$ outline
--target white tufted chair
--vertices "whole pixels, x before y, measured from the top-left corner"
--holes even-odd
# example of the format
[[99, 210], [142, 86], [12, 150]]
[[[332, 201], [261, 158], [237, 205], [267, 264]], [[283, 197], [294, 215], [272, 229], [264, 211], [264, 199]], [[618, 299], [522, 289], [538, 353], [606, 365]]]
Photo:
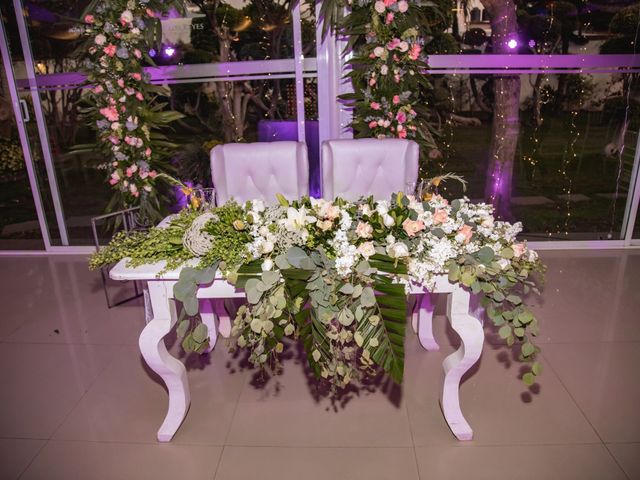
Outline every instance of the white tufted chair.
[[405, 190], [405, 185], [409, 182], [416, 182], [418, 177], [419, 146], [414, 141], [399, 139], [342, 139], [325, 141], [322, 146], [322, 194], [324, 199], [332, 199], [339, 196], [349, 200], [355, 200], [362, 196], [372, 195], [377, 199], [388, 199], [392, 193]]
[[223, 204], [232, 197], [240, 203], [252, 199], [261, 199], [270, 204], [277, 203], [276, 193], [280, 193], [289, 199], [299, 198], [309, 193], [308, 178], [309, 170], [306, 145], [301, 142], [283, 141], [264, 143], [235, 143], [215, 146], [211, 151], [211, 161], [212, 177], [218, 204]]

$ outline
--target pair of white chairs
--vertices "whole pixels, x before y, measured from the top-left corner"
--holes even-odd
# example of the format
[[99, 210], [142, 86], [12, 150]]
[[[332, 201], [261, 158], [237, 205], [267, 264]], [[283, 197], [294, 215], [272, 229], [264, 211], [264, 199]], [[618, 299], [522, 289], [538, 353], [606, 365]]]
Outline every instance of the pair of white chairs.
[[[222, 204], [232, 198], [240, 202], [253, 199], [260, 199], [272, 204], [277, 201], [275, 194], [279, 193], [290, 199], [299, 198], [309, 194], [309, 169], [306, 145], [300, 142], [284, 142], [223, 144], [214, 147], [211, 152], [211, 162], [212, 176], [218, 203]], [[355, 200], [362, 196], [372, 195], [377, 199], [388, 199], [392, 193], [405, 190], [407, 184], [415, 185], [418, 175], [419, 147], [414, 141], [399, 139], [366, 139], [346, 140], [330, 140], [323, 143], [321, 168], [322, 178], [322, 197], [330, 201], [338, 196], [350, 200]]]
[[[268, 204], [275, 204], [277, 192], [289, 199], [295, 199], [309, 194], [309, 170], [306, 144], [300, 142], [285, 141], [268, 143], [241, 143], [218, 145], [211, 150], [212, 177], [218, 204], [224, 204], [232, 198], [241, 203], [253, 199], [261, 199]], [[401, 139], [326, 140], [322, 146], [322, 197], [329, 200], [339, 197], [352, 200], [371, 195], [376, 199], [389, 199], [390, 195], [399, 191], [404, 191], [407, 185], [415, 186], [418, 176], [419, 147], [414, 141]], [[212, 299], [201, 303], [201, 312], [208, 316], [218, 317], [218, 330], [225, 338], [229, 334], [231, 322], [227, 310], [235, 310], [230, 300]], [[431, 321], [433, 306], [430, 296], [426, 294], [419, 297], [412, 316], [412, 325], [415, 331], [419, 321]], [[438, 349], [435, 341], [430, 349]]]

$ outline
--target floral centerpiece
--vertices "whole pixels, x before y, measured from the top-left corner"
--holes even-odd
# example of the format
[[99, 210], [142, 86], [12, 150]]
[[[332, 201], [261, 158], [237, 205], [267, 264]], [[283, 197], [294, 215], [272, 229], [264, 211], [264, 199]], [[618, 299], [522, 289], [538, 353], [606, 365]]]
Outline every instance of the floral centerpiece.
[[399, 193], [388, 200], [375, 200], [371, 197], [352, 202], [339, 198], [332, 201], [308, 198], [289, 202], [279, 195], [279, 203], [270, 207], [258, 199], [241, 205], [231, 202], [205, 212], [187, 209], [175, 217], [166, 228], [152, 228], [150, 232], [116, 236], [110, 245], [94, 254], [89, 265], [95, 268], [126, 258], [131, 266], [164, 261], [168, 270], [197, 257], [196, 267], [183, 267], [173, 292], [176, 299], [183, 302], [183, 313], [196, 318], [182, 318], [178, 328], [186, 351], [202, 351], [208, 344], [207, 327], [197, 320], [198, 306], [196, 295], [198, 285], [212, 282], [218, 269], [226, 280], [245, 290], [248, 303], [239, 309], [233, 327], [234, 346], [250, 349], [250, 362], [261, 367], [277, 365], [279, 353], [283, 351], [285, 336], [301, 340], [313, 372], [339, 388], [382, 369], [397, 382], [402, 382], [407, 301], [406, 289], [411, 283], [431, 288], [437, 275], [448, 275], [450, 282], [459, 283], [475, 294], [482, 295], [484, 308], [508, 346], [517, 346], [521, 359], [531, 362], [531, 370], [522, 377], [530, 385], [541, 371], [532, 339], [538, 334], [538, 323], [520, 295], [538, 291], [532, 274], [545, 270], [536, 253], [516, 239], [522, 225], [494, 220], [491, 205], [471, 203], [465, 198], [450, 202], [436, 194], [425, 202]]

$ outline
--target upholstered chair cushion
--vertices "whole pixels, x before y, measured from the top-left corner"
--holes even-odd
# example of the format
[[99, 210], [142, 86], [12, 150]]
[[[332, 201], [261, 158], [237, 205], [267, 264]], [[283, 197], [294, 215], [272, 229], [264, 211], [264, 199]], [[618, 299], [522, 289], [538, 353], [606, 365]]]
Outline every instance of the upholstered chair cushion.
[[344, 139], [325, 141], [322, 146], [322, 160], [323, 198], [330, 199], [339, 196], [349, 200], [355, 200], [363, 196], [373, 195], [377, 199], [388, 199], [393, 192], [404, 191], [407, 182], [417, 182], [418, 170], [419, 147], [414, 141], [399, 139], [357, 139], [351, 140]]
[[212, 177], [218, 204], [223, 204], [233, 197], [236, 201], [243, 202], [250, 199], [262, 199], [268, 204], [277, 203], [276, 194], [280, 193], [289, 199], [295, 199], [308, 194], [308, 162], [306, 144], [299, 142], [283, 141], [266, 143], [238, 143], [219, 145], [211, 150], [211, 161]]

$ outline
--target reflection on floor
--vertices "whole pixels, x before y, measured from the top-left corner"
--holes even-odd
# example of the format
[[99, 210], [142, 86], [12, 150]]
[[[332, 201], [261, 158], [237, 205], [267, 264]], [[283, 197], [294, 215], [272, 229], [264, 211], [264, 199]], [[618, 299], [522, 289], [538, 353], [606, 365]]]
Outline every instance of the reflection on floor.
[[[436, 336], [443, 346], [442, 352], [423, 352], [413, 336], [408, 337], [405, 386], [387, 391], [365, 392], [336, 406], [310, 388], [308, 376], [292, 348], [282, 376], [262, 384], [219, 344], [210, 356], [187, 360], [192, 391], [192, 406], [188, 417], [171, 444], [157, 445], [154, 434], [166, 410], [166, 393], [141, 360], [135, 343], [144, 321], [139, 300], [107, 310], [99, 274], [87, 271], [85, 260], [79, 257], [44, 257], [0, 258], [0, 290], [2, 294], [0, 330], [0, 478], [51, 479], [254, 479], [536, 479], [636, 479], [640, 477], [640, 389], [637, 367], [640, 363], [640, 251], [542, 252], [550, 270], [543, 296], [534, 303], [541, 322], [544, 373], [538, 386], [528, 392], [517, 378], [519, 367], [491, 335], [476, 372], [462, 385], [462, 407], [475, 432], [475, 441], [461, 444], [452, 437], [441, 415], [437, 400], [442, 357], [453, 350], [456, 340], [441, 315], [436, 318]], [[173, 354], [180, 355], [177, 342], [171, 341]]]

